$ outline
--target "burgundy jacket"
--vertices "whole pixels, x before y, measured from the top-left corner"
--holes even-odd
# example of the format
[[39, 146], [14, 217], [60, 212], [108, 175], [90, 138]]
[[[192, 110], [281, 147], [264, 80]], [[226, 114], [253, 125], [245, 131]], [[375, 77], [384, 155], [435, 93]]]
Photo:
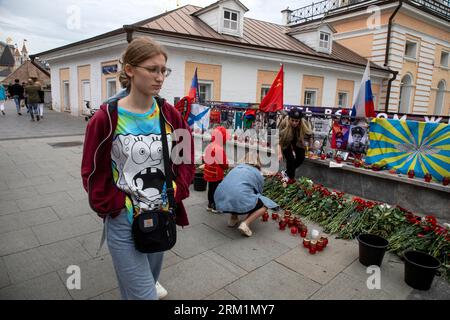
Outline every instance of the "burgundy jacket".
[[[122, 210], [125, 206], [125, 201], [126, 193], [119, 189], [113, 181], [111, 153], [113, 137], [118, 120], [118, 116], [117, 107], [110, 104], [103, 104], [89, 121], [86, 130], [83, 153], [81, 172], [84, 189], [88, 192], [89, 203], [91, 207], [100, 217], [104, 218], [110, 214], [114, 219]], [[176, 205], [176, 223], [180, 226], [187, 226], [189, 222], [182, 200], [189, 196], [189, 187], [193, 179], [195, 172], [193, 139], [191, 134], [191, 164], [177, 164], [170, 163], [176, 185], [175, 199]], [[165, 119], [174, 130], [182, 128], [191, 131], [187, 124], [182, 118], [180, 113], [163, 99], [156, 98]]]

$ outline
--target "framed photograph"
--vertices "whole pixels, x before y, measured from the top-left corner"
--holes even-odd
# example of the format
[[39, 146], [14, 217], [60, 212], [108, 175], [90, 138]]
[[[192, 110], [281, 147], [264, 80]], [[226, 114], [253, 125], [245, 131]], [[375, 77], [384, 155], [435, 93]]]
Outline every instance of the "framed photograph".
[[339, 149], [336, 153], [336, 156], [340, 156], [341, 157], [343, 161], [346, 161], [347, 160], [349, 156], [349, 152], [344, 151], [340, 150]]

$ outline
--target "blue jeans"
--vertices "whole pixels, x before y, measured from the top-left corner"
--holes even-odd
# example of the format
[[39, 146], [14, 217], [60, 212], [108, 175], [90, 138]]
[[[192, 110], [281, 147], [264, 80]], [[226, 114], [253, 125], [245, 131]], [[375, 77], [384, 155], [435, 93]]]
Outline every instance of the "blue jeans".
[[31, 119], [34, 119], [34, 115], [39, 116], [38, 105], [37, 103], [30, 103], [29, 106], [30, 113], [31, 117]]
[[13, 98], [16, 105], [17, 114], [18, 113], [20, 113], [20, 102], [21, 98], [20, 100], [19, 96], [14, 96]]
[[127, 300], [158, 300], [155, 284], [158, 280], [162, 266], [163, 258], [163, 252], [147, 254], [139, 252], [135, 248], [131, 230], [132, 227], [127, 218], [125, 209], [119, 216], [113, 219], [108, 217], [106, 221], [106, 237], [108, 245], [112, 258], [118, 281], [122, 299]]

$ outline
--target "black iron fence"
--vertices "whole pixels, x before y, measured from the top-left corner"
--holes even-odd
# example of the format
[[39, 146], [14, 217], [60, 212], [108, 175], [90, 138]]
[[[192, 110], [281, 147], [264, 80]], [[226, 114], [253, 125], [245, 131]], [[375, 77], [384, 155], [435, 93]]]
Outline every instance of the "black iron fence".
[[[301, 8], [292, 11], [288, 24], [296, 24], [319, 19], [327, 15], [331, 15], [336, 13], [354, 9], [358, 6], [365, 6], [371, 4], [381, 4], [384, 2], [392, 2], [392, 0], [380, 0], [376, 1], [360, 0], [323, 0]], [[404, 2], [412, 5], [418, 8], [440, 17], [450, 22], [450, 0], [405, 0]]]

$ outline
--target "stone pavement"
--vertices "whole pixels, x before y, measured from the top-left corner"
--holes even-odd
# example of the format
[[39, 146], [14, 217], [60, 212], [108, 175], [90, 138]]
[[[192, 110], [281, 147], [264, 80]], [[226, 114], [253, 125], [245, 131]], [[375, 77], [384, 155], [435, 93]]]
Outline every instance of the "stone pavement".
[[[118, 286], [108, 249], [104, 247], [97, 257], [96, 253], [102, 230], [102, 222], [89, 207], [80, 177], [81, 145], [55, 148], [49, 144], [63, 142], [82, 143], [86, 122], [82, 119], [73, 118], [65, 114], [47, 111], [44, 121], [35, 123], [16, 115], [9, 105], [6, 118], [0, 118], [0, 249], [0, 299], [120, 299]], [[255, 299], [279, 300], [324, 299], [450, 299], [450, 291], [448, 283], [439, 278], [435, 279], [432, 290], [425, 292], [415, 291], [403, 282], [403, 263], [396, 257], [387, 253], [381, 271], [381, 290], [368, 290], [366, 269], [358, 262], [358, 246], [356, 241], [347, 241], [330, 238], [330, 243], [323, 253], [312, 256], [301, 246], [301, 238], [292, 236], [287, 231], [281, 232], [274, 221], [253, 223], [254, 236], [245, 239], [236, 229], [226, 227], [227, 216], [208, 213], [205, 209], [206, 192], [191, 192], [190, 198], [185, 201], [190, 219], [190, 226], [180, 230], [176, 246], [166, 254], [160, 280], [169, 292], [167, 299], [228, 299], [232, 300]], [[70, 264], [81, 267], [81, 290], [68, 290], [66, 284], [69, 274], [65, 272]], [[36, 135], [53, 137], [36, 139]]]

